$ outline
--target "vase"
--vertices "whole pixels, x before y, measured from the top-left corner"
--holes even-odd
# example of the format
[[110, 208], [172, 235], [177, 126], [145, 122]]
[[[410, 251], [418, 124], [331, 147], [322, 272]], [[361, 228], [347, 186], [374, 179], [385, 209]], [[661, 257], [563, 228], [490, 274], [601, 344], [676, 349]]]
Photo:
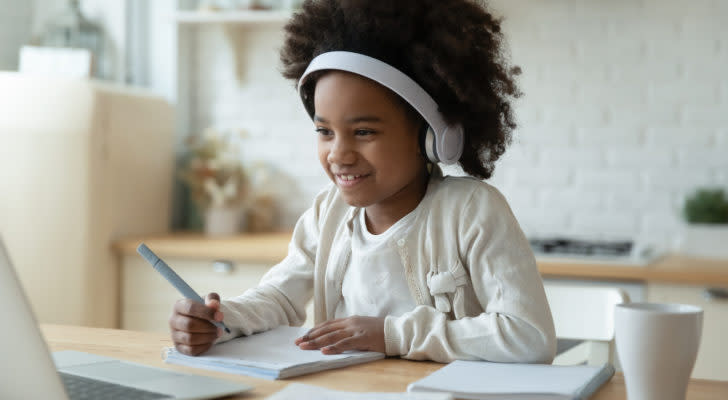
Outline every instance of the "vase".
[[706, 258], [728, 259], [728, 224], [687, 224], [684, 228], [677, 247], [681, 253], [688, 255]]
[[205, 210], [204, 231], [205, 235], [214, 236], [225, 236], [234, 235], [240, 232], [242, 227], [244, 214], [242, 208], [238, 207], [210, 207]]

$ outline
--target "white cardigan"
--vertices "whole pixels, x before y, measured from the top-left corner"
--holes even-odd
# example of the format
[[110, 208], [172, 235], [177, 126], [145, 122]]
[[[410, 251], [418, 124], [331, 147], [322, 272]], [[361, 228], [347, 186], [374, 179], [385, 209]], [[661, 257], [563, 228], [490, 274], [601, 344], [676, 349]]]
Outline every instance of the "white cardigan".
[[[554, 325], [534, 256], [526, 239], [502, 194], [493, 186], [473, 178], [443, 177], [439, 168], [434, 168], [417, 218], [409, 229], [392, 238], [397, 247], [405, 271], [410, 292], [417, 305], [413, 310], [398, 317], [385, 317], [385, 342], [387, 355], [447, 362], [457, 359], [508, 362], [528, 362], [551, 363], [556, 350]], [[297, 222], [286, 258], [267, 273], [256, 288], [248, 290], [240, 296], [222, 301], [225, 323], [233, 332], [222, 337], [220, 341], [273, 328], [280, 325], [302, 325], [306, 318], [305, 308], [312, 295], [314, 300], [314, 319], [316, 324], [334, 318], [336, 307], [342, 296], [341, 287], [351, 252], [352, 220], [363, 210], [347, 205], [333, 184], [316, 197], [313, 205]]]

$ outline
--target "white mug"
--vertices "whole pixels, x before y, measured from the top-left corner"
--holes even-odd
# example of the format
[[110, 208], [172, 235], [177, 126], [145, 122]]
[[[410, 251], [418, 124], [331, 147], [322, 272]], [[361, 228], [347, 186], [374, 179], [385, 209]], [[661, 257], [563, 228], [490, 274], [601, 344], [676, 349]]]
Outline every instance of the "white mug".
[[615, 336], [617, 353], [624, 375], [628, 400], [685, 400], [688, 384], [695, 361], [702, 333], [703, 311], [699, 306], [680, 304], [639, 303], [627, 303], [617, 305], [615, 311]]

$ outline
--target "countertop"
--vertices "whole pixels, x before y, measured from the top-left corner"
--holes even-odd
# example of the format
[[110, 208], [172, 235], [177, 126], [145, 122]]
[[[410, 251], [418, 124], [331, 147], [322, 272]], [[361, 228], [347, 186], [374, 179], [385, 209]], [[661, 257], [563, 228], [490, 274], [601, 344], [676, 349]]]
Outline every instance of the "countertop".
[[[136, 254], [136, 248], [142, 241], [161, 257], [176, 257], [207, 260], [226, 260], [242, 262], [275, 264], [286, 256], [291, 232], [244, 234], [228, 237], [207, 237], [201, 234], [189, 233], [178, 233], [125, 238], [116, 241], [111, 245], [117, 255]], [[669, 254], [646, 266], [629, 266], [616, 264], [564, 261], [536, 258], [542, 276], [581, 279], [639, 281], [701, 285], [708, 285], [714, 287], [728, 287], [728, 260], [705, 259], [676, 254]]]

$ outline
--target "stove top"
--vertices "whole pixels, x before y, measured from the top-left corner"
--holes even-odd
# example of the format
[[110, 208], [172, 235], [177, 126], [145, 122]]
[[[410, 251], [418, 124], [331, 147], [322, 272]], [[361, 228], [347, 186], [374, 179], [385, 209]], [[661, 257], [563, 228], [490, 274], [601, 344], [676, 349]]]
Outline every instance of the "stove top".
[[537, 258], [556, 259], [574, 262], [601, 262], [605, 263], [644, 266], [655, 260], [659, 255], [653, 247], [640, 245], [631, 240], [596, 240], [559, 237], [551, 237], [547, 238], [530, 238], [529, 242]]

